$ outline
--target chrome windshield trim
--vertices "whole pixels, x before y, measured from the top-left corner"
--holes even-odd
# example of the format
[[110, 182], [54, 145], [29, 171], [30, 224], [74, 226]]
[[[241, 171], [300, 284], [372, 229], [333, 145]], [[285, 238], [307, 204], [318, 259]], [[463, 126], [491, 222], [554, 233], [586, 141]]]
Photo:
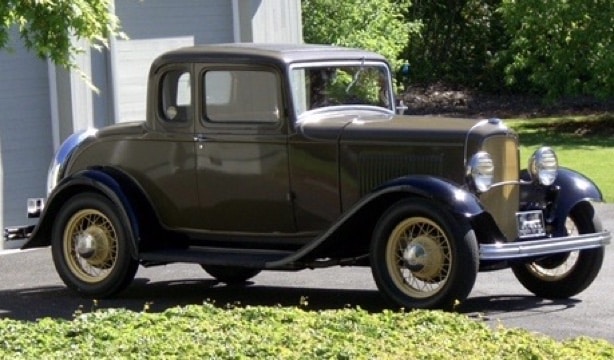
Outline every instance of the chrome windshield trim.
[[547, 255], [564, 252], [601, 247], [610, 244], [611, 239], [611, 235], [609, 231], [603, 231], [603, 232], [562, 237], [537, 240], [490, 244], [480, 244], [480, 260], [504, 260]]

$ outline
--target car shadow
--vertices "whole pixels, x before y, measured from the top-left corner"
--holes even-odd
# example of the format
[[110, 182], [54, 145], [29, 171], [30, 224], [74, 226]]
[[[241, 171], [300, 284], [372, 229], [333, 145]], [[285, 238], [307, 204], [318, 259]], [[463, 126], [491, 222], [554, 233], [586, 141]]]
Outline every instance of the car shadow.
[[573, 308], [582, 301], [578, 299], [545, 299], [540, 297], [528, 295], [493, 295], [489, 296], [469, 297], [458, 309], [458, 311], [471, 317], [478, 317], [488, 321], [492, 318], [504, 316], [506, 319], [517, 318], [523, 318], [568, 310]]
[[[195, 279], [153, 282], [146, 278], [137, 278], [128, 289], [113, 298], [96, 300], [79, 296], [72, 291], [62, 286], [42, 287], [0, 291], [0, 317], [26, 321], [34, 321], [45, 317], [71, 319], [77, 313], [109, 308], [123, 308], [134, 311], [161, 312], [173, 307], [202, 304], [207, 301], [221, 307], [234, 306], [267, 306], [298, 307], [309, 311], [332, 310], [357, 307], [370, 312], [380, 312], [386, 309], [393, 309], [377, 290], [335, 289], [328, 289], [297, 287], [260, 286], [250, 282], [240, 285], [226, 285], [211, 279]], [[454, 310], [472, 317], [487, 321], [501, 314], [515, 314], [514, 318], [559, 311], [574, 307], [579, 300], [552, 301], [530, 296], [506, 296], [470, 297]]]

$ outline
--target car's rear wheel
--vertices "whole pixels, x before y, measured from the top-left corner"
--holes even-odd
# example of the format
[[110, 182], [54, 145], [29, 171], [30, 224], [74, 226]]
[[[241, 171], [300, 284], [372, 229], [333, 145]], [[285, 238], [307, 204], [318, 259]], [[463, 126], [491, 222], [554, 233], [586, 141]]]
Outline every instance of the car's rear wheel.
[[229, 266], [209, 265], [201, 265], [206, 272], [217, 280], [229, 284], [238, 284], [243, 283], [259, 274], [262, 270], [258, 269], [246, 268]]
[[475, 283], [479, 264], [477, 244], [473, 231], [465, 224], [457, 223], [450, 214], [427, 201], [418, 199], [400, 201], [386, 212], [379, 221], [375, 229], [371, 247], [370, 258], [373, 276], [378, 287], [383, 294], [396, 305], [407, 308], [436, 308], [451, 309], [455, 303], [465, 300]]
[[[601, 268], [604, 256], [604, 247], [563, 253], [550, 256], [541, 260], [525, 264], [517, 264], [512, 267], [513, 273], [523, 286], [534, 294], [540, 297], [554, 299], [569, 298], [585, 290], [595, 279]], [[569, 235], [598, 232], [602, 229], [600, 222], [593, 212], [577, 209], [566, 219], [566, 227]]]
[[59, 212], [52, 233], [52, 254], [55, 267], [65, 284], [76, 291], [85, 295], [95, 297], [105, 297], [110, 296], [124, 289], [133, 279], [138, 267], [138, 262], [130, 256], [128, 237], [128, 228], [114, 211], [115, 206], [110, 200], [103, 196], [95, 193], [84, 193], [70, 198]]

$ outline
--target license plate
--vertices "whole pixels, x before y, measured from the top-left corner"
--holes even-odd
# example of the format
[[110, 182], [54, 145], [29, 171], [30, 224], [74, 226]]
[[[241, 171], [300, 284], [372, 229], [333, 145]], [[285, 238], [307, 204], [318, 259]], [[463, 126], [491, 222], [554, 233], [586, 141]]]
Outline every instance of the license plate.
[[536, 210], [538, 211], [530, 211], [520, 212], [516, 213], [517, 225], [519, 238], [539, 237], [547, 235], [546, 234], [542, 211]]

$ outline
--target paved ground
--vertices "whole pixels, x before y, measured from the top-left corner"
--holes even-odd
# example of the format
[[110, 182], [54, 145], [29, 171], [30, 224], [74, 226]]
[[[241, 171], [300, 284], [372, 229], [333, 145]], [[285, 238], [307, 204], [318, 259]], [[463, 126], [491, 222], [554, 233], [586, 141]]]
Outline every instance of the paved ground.
[[[303, 298], [308, 300], [310, 309], [333, 309], [348, 306], [359, 306], [370, 311], [381, 311], [385, 304], [372, 279], [369, 269], [353, 268], [336, 268], [296, 272], [266, 272], [258, 275], [248, 287], [230, 287], [219, 284], [210, 278], [196, 265], [178, 264], [152, 268], [140, 268], [134, 283], [118, 298], [98, 301], [98, 307], [123, 307], [139, 311], [148, 303], [151, 311], [162, 311], [170, 307], [212, 301], [218, 304], [236, 303], [258, 305], [297, 306]], [[575, 298], [563, 301], [550, 301], [535, 297], [523, 288], [508, 270], [479, 274], [475, 289], [459, 310], [477, 319], [482, 319], [493, 326], [520, 327], [561, 339], [585, 335], [606, 339], [614, 344], [614, 302], [612, 298], [614, 291], [614, 249], [610, 246], [601, 272], [592, 286]], [[65, 288], [54, 269], [48, 248], [28, 251], [5, 250], [0, 257], [0, 317], [29, 320], [45, 317], [70, 318], [80, 307], [86, 311], [92, 308], [92, 301], [77, 296]], [[604, 205], [597, 208], [606, 228], [614, 230], [614, 205]]]

